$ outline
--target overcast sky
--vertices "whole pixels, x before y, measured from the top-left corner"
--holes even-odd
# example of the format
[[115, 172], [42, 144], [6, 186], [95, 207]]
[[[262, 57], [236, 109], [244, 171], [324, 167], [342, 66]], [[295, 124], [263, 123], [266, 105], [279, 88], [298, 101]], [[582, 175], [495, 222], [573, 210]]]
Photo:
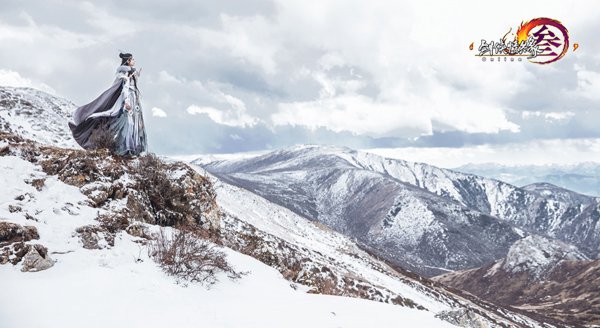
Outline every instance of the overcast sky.
[[[29, 85], [66, 98], [81, 106], [90, 101], [112, 84], [120, 50], [133, 53], [138, 66], [143, 68], [140, 84], [150, 150], [162, 154], [225, 153], [271, 149], [302, 143], [334, 144], [357, 148], [399, 148], [389, 154], [409, 160], [425, 160], [444, 166], [473, 162], [530, 163], [600, 161], [600, 1], [515, 1], [440, 2], [364, 1], [229, 0], [207, 1], [34, 1], [0, 0], [0, 85]], [[471, 42], [479, 43], [481, 39], [496, 40], [521, 22], [538, 17], [558, 18], [569, 30], [571, 41], [579, 43], [580, 49], [551, 64], [481, 62], [468, 47]]]

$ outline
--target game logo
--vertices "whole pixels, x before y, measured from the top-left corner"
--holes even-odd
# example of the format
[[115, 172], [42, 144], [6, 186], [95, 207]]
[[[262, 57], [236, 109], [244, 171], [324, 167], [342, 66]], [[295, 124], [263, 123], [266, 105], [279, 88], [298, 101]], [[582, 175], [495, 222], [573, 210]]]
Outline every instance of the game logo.
[[[570, 48], [570, 40], [568, 30], [560, 21], [553, 19], [541, 17], [526, 22], [522, 22], [516, 32], [512, 34], [512, 27], [499, 41], [490, 41], [482, 39], [475, 56], [480, 57], [483, 62], [523, 62], [525, 57], [530, 63], [541, 64], [549, 64], [558, 61], [566, 55]], [[576, 51], [580, 45], [574, 42], [572, 51]], [[470, 51], [474, 50], [474, 42], [469, 45]]]

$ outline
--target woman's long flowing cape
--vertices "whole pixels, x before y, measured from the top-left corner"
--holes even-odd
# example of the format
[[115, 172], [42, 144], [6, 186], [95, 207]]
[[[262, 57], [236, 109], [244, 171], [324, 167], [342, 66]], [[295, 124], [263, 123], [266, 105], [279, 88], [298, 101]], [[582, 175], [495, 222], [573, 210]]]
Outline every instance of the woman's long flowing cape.
[[69, 126], [75, 139], [79, 145], [85, 149], [91, 149], [95, 148], [92, 138], [93, 131], [101, 127], [108, 117], [116, 116], [119, 112], [121, 106], [117, 102], [121, 94], [124, 83], [122, 79], [117, 79], [114, 84], [97, 98], [88, 104], [80, 107], [75, 110], [73, 116], [73, 122], [69, 122]]

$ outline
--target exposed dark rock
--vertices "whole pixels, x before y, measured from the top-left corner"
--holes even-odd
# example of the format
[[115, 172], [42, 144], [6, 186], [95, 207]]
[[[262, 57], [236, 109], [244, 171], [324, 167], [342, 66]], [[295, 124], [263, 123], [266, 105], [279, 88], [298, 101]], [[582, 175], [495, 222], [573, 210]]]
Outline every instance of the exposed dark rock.
[[25, 218], [25, 219], [37, 222], [39, 222], [39, 220], [33, 216], [28, 213], [26, 213], [24, 214]]
[[137, 222], [136, 222], [127, 227], [125, 230], [127, 233], [133, 236], [150, 240], [150, 239], [154, 239], [155, 236], [149, 231], [148, 227], [141, 223]]
[[45, 178], [34, 178], [36, 179], [26, 180], [24, 181], [36, 188], [36, 190], [41, 191], [45, 185]]
[[96, 225], [86, 225], [76, 229], [76, 233], [79, 237], [81, 241], [84, 248], [89, 249], [100, 249], [112, 247], [114, 246], [114, 234], [109, 232], [106, 228]]
[[22, 211], [22, 207], [15, 205], [9, 205], [9, 207], [8, 208], [10, 213], [20, 212]]
[[4, 221], [0, 221], [0, 247], [8, 245], [15, 242], [24, 242], [29, 241], [33, 239], [39, 239], [39, 235], [37, 229], [33, 226], [22, 226], [18, 224]]
[[23, 266], [21, 270], [25, 272], [26, 271], [32, 272], [44, 270], [54, 265], [54, 261], [49, 256], [47, 248], [39, 244], [27, 244], [23, 242], [16, 242], [1, 248], [0, 251], [0, 264], [10, 263], [16, 265], [21, 262], [23, 262]]

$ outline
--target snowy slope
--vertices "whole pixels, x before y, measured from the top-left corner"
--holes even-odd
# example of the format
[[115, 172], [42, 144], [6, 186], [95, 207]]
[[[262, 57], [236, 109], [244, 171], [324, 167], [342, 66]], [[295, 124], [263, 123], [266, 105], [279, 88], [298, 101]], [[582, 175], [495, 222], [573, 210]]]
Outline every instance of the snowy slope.
[[[20, 265], [0, 265], [0, 277], [2, 292], [0, 300], [1, 327], [105, 327], [110, 326], [147, 327], [196, 327], [200, 324], [209, 327], [324, 327], [341, 326], [345, 327], [386, 326], [408, 321], [427, 327], [450, 327], [451, 325], [434, 317], [432, 312], [422, 311], [365, 300], [310, 294], [295, 289], [275, 270], [252, 258], [227, 249], [228, 259], [235, 268], [251, 273], [234, 282], [224, 277], [210, 291], [199, 285], [191, 285], [187, 288], [178, 285], [149, 258], [144, 247], [135, 242], [138, 238], [122, 232], [117, 235], [114, 248], [91, 250], [82, 248], [74, 232], [75, 228], [94, 222], [98, 209], [85, 205], [86, 198], [78, 188], [63, 183], [53, 176], [47, 176], [35, 165], [13, 156], [0, 157], [0, 184], [5, 187], [0, 190], [0, 220], [37, 227], [41, 238], [35, 242], [48, 247], [50, 255], [56, 262], [52, 268], [39, 272], [24, 273], [20, 271]], [[23, 179], [45, 178], [45, 186], [39, 191]], [[10, 213], [8, 205], [22, 206], [23, 211]], [[21, 201], [15, 199], [18, 195], [28, 195]], [[37, 220], [26, 219], [25, 212]]]
[[[277, 271], [251, 258], [232, 251], [227, 251], [228, 259], [236, 268], [251, 270], [251, 274], [238, 282], [224, 280], [209, 291], [198, 285], [186, 288], [176, 285], [145, 257], [143, 263], [136, 264], [133, 260], [138, 251], [136, 244], [129, 240], [124, 240], [112, 250], [103, 254], [88, 254], [64, 256], [61, 265], [46, 272], [26, 275], [16, 270], [1, 271], [4, 284], [0, 311], [3, 323], [10, 327], [123, 327], [213, 327], [364, 327], [368, 326], [389, 327], [401, 322], [410, 322], [425, 327], [455, 327], [450, 324], [435, 318], [430, 313], [371, 301], [333, 296], [308, 294], [293, 290]], [[24, 300], [23, 295], [36, 295]]]
[[537, 278], [541, 277], [547, 272], [558, 265], [560, 261], [588, 260], [587, 256], [581, 253], [576, 247], [542, 237], [533, 235], [522, 239], [515, 243], [510, 249], [506, 257], [503, 261], [501, 268], [506, 271], [514, 273], [525, 271]]
[[[273, 203], [264, 198], [242, 188], [234, 186], [219, 180], [215, 177], [217, 192], [217, 201], [224, 215], [223, 229], [228, 230], [228, 222], [234, 218], [250, 224], [263, 232], [272, 235], [305, 251], [305, 253], [295, 255], [310, 257], [315, 261], [321, 261], [322, 265], [333, 268], [334, 273], [342, 276], [358, 278], [362, 281], [372, 283], [379, 287], [381, 293], [392, 291], [426, 309], [439, 315], [446, 312], [468, 311], [472, 313], [483, 313], [485, 317], [479, 317], [474, 325], [494, 326], [498, 324], [511, 325], [520, 324], [524, 326], [538, 326], [535, 321], [504, 309], [483, 305], [478, 302], [456, 295], [439, 286], [433, 285], [425, 279], [413, 274], [407, 275], [378, 260], [358, 247], [355, 241], [322, 225], [313, 223], [284, 207]], [[205, 173], [200, 167], [198, 172]], [[265, 243], [263, 247], [270, 247]]]
[[[436, 312], [452, 309], [449, 304], [454, 301], [439, 295], [428, 296], [429, 288], [407, 278], [399, 279], [389, 267], [375, 262], [368, 254], [361, 250], [347, 237], [321, 226], [316, 225], [301, 217], [286, 208], [272, 203], [267, 200], [241, 188], [217, 181], [218, 194], [217, 201], [222, 210], [225, 214], [237, 217], [263, 231], [273, 235], [295, 245], [321, 253], [326, 258], [335, 259], [336, 268], [348, 274], [361, 276], [366, 280], [398, 293], [431, 311]], [[387, 268], [387, 272], [380, 272]]]
[[79, 147], [72, 137], [68, 124], [74, 109], [76, 108], [74, 104], [67, 100], [53, 96], [41, 91], [29, 88], [5, 87], [0, 87], [0, 129], [6, 131], [11, 131], [23, 137], [28, 138], [46, 144], [62, 147], [75, 148]]
[[421, 274], [434, 275], [447, 271], [483, 265], [505, 255], [511, 244], [521, 236], [508, 224], [471, 210], [451, 199], [441, 197], [421, 188], [399, 180], [403, 172], [374, 169], [374, 165], [357, 164], [348, 148], [319, 146], [296, 146], [247, 160], [227, 160], [204, 164], [204, 168], [226, 181], [247, 189], [290, 209], [311, 220], [323, 223], [335, 230], [356, 238], [372, 247], [377, 254], [401, 266]]

